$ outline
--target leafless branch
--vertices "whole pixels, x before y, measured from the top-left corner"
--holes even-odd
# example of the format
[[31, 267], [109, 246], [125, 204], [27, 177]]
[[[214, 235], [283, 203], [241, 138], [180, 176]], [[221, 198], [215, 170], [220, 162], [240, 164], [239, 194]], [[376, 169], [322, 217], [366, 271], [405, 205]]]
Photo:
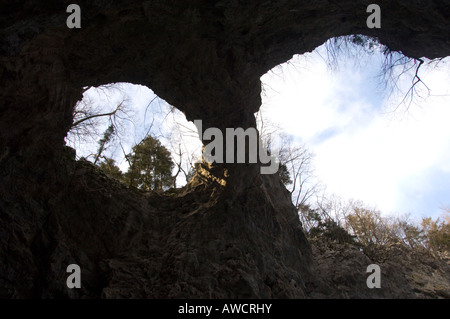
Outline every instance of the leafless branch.
[[87, 114], [84, 110], [79, 112], [78, 114], [84, 114], [86, 115], [85, 117], [80, 119], [80, 120], [75, 121], [72, 125], [72, 127], [75, 127], [79, 125], [84, 122], [85, 122], [94, 118], [100, 117], [104, 117], [108, 116], [110, 117], [116, 115], [116, 114], [121, 108], [123, 104], [123, 102], [121, 102], [113, 111], [105, 113], [88, 115]]

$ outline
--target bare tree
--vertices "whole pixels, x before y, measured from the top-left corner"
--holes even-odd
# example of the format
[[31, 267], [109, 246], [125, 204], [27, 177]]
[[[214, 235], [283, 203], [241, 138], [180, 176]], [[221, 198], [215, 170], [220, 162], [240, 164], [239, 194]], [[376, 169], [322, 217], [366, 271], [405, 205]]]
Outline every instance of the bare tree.
[[[124, 99], [112, 109], [101, 112], [90, 104], [91, 100], [87, 100], [83, 100], [78, 103], [74, 111], [74, 120], [68, 135], [70, 141], [74, 144], [86, 142], [90, 139], [93, 141], [99, 139], [97, 143], [99, 146], [96, 152], [90, 154], [85, 158], [94, 157], [94, 164], [96, 164], [104, 152], [107, 148], [107, 145], [115, 139], [121, 137], [121, 132], [123, 131], [124, 121], [131, 121]], [[107, 128], [100, 134], [99, 129], [105, 125], [107, 123]]]
[[347, 229], [347, 218], [353, 211], [354, 207], [361, 206], [362, 208], [363, 204], [361, 201], [351, 199], [345, 200], [341, 197], [334, 194], [329, 195], [322, 191], [321, 195], [316, 197], [313, 206], [317, 208], [320, 214], [325, 218], [330, 218], [336, 221], [338, 225], [346, 229]]
[[[74, 114], [74, 121], [71, 127], [72, 128], [82, 127], [84, 125], [93, 125], [90, 120], [100, 117], [108, 117], [110, 121], [116, 122], [116, 116], [119, 117], [118, 113], [123, 111], [123, 101], [112, 110], [112, 111], [104, 113], [99, 113], [95, 114], [89, 108], [85, 107], [80, 108], [76, 108]], [[85, 105], [85, 103], [82, 104]]]
[[[176, 187], [177, 179], [179, 174], [182, 173], [184, 177], [187, 184], [192, 176], [192, 173], [195, 169], [195, 164], [199, 159], [195, 152], [201, 149], [201, 144], [198, 139], [197, 132], [185, 126], [177, 121], [176, 121], [173, 129], [171, 138], [169, 140], [169, 149], [171, 149], [176, 167], [176, 171], [174, 175], [174, 187]], [[189, 138], [193, 139], [198, 140], [197, 147], [194, 146], [195, 149], [193, 153], [193, 145], [192, 140], [189, 142]]]
[[286, 165], [291, 177], [291, 184], [286, 186], [291, 194], [294, 206], [298, 209], [309, 202], [309, 201], [319, 190], [320, 185], [317, 181], [313, 169], [313, 155], [304, 145], [300, 146], [293, 143], [292, 140], [286, 137], [282, 137], [282, 142], [279, 153], [280, 163]]
[[[74, 146], [91, 142], [97, 140], [102, 134], [100, 130], [113, 124], [115, 131], [115, 135], [120, 134], [126, 121], [132, 122], [132, 113], [121, 84], [117, 84], [109, 84], [94, 88], [90, 87], [86, 87], [83, 92], [83, 99], [76, 104], [73, 111], [73, 122], [67, 136], [67, 140]], [[117, 94], [121, 95], [121, 101], [117, 103]]]
[[180, 173], [184, 176], [185, 183], [188, 183], [192, 176], [195, 169], [195, 163], [200, 161], [200, 157], [202, 144], [199, 139], [198, 133], [195, 127], [188, 127], [190, 126], [185, 119], [185, 115], [174, 107], [166, 103], [159, 109], [163, 115], [164, 123], [159, 132], [160, 133], [160, 137], [164, 144], [170, 151], [172, 155], [172, 159], [175, 165], [173, 175], [173, 187], [176, 188], [179, 181]]
[[[403, 104], [407, 112], [412, 103], [430, 96], [431, 90], [423, 80], [420, 74], [422, 67], [426, 65], [437, 64], [444, 58], [428, 61], [422, 58], [413, 58], [403, 55], [401, 52], [393, 51], [386, 46], [380, 43], [378, 39], [363, 35], [346, 35], [328, 40], [325, 44], [327, 57], [322, 57], [330, 69], [338, 69], [341, 58], [345, 56], [351, 56], [354, 62], [360, 64], [360, 62], [365, 55], [382, 54], [384, 58], [379, 75], [380, 83], [384, 85], [385, 89], [390, 87], [390, 95], [397, 94], [403, 95], [393, 111], [397, 111]], [[410, 83], [406, 89], [400, 87], [401, 79], [410, 78]]]
[[298, 210], [308, 204], [311, 198], [319, 192], [320, 188], [320, 184], [315, 177], [313, 167], [313, 153], [309, 151], [305, 145], [299, 145], [294, 142], [290, 136], [283, 134], [281, 128], [277, 125], [271, 122], [270, 119], [265, 118], [262, 108], [256, 115], [257, 124], [261, 139], [266, 149], [271, 150], [275, 140], [278, 140], [278, 149], [277, 151], [280, 163], [280, 167], [284, 166], [290, 177], [290, 182], [285, 185], [291, 194], [291, 198], [294, 205]]

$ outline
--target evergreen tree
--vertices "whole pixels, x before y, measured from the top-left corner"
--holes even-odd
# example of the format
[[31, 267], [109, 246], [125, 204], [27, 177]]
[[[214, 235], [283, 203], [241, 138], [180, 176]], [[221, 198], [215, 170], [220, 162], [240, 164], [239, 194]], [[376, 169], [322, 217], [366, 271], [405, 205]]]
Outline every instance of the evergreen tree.
[[107, 144], [110, 142], [113, 137], [114, 131], [115, 131], [114, 126], [115, 125], [110, 124], [104, 133], [102, 139], [100, 139], [98, 143], [99, 145], [95, 160], [94, 159], [94, 164], [97, 164], [98, 160], [102, 157], [102, 154], [105, 149]]
[[163, 187], [167, 187], [171, 186], [173, 182], [172, 171], [174, 164], [171, 158], [170, 152], [156, 139], [149, 135], [140, 143], [133, 147], [133, 152], [127, 155], [127, 159], [130, 164], [130, 166], [125, 176], [125, 180], [132, 186], [147, 190], [163, 190]]
[[280, 163], [279, 170], [278, 168], [277, 174], [279, 175], [282, 182], [285, 186], [292, 184], [292, 180], [290, 176], [290, 174], [286, 165], [287, 164]]
[[123, 174], [119, 167], [118, 167], [113, 159], [105, 157], [103, 162], [100, 163], [99, 166], [105, 173], [107, 175], [112, 178], [122, 181], [123, 179]]

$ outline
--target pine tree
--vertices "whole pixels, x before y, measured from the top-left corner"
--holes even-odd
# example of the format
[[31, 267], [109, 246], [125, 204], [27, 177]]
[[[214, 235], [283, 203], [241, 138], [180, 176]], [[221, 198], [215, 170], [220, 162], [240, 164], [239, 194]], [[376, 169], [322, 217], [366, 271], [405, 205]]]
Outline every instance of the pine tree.
[[132, 148], [133, 152], [127, 156], [130, 166], [127, 173], [125, 175], [125, 179], [128, 184], [145, 190], [163, 190], [163, 188], [171, 186], [173, 182], [172, 171], [174, 164], [171, 158], [170, 152], [156, 139], [149, 135], [140, 143]]
[[123, 174], [119, 167], [118, 167], [113, 159], [104, 157], [104, 161], [102, 161], [99, 165], [99, 166], [105, 173], [107, 175], [112, 178], [122, 181], [123, 179]]
[[279, 170], [278, 168], [277, 174], [279, 175], [282, 182], [285, 186], [292, 184], [292, 180], [290, 176], [290, 174], [286, 165], [287, 164], [280, 163]]
[[113, 125], [112, 124], [108, 126], [103, 135], [102, 139], [100, 139], [98, 143], [99, 145], [95, 160], [94, 159], [94, 164], [97, 164], [98, 161], [106, 147], [106, 146], [111, 140], [113, 136], [115, 130]]

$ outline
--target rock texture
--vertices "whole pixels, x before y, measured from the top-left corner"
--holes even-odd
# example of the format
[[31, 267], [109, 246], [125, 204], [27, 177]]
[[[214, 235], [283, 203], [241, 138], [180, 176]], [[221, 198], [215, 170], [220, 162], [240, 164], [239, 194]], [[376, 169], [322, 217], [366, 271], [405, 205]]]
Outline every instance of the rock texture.
[[[385, 247], [379, 251], [375, 257], [356, 246], [313, 240], [312, 244], [315, 267], [320, 277], [328, 288], [326, 297], [335, 298], [432, 298], [450, 298], [450, 260], [439, 258], [425, 251], [415, 251], [401, 245], [396, 245]], [[367, 273], [367, 265], [375, 264], [379, 266], [381, 271], [381, 289], [367, 289], [366, 281], [371, 272]]]
[[[2, 204], [2, 297], [38, 297], [173, 298], [197, 297], [208, 298], [306, 297], [318, 283], [313, 274], [311, 249], [296, 218], [295, 209], [290, 205], [287, 191], [280, 186], [280, 181], [274, 176], [262, 178], [257, 169], [245, 169], [239, 174], [249, 182], [240, 184], [229, 194], [225, 185], [212, 180], [208, 170], [200, 169], [197, 177], [187, 188], [169, 191], [163, 194], [138, 192], [108, 178], [97, 168], [87, 161], [75, 162], [73, 158], [63, 157], [60, 162], [49, 165], [59, 167], [57, 180], [38, 185], [29, 185], [30, 180], [16, 186], [29, 188], [23, 198], [4, 198]], [[83, 288], [71, 290], [66, 287], [66, 266], [73, 262], [81, 266]], [[34, 199], [30, 191], [39, 187], [39, 197]]]
[[[0, 203], [0, 296], [9, 298], [100, 297], [111, 298], [156, 297], [289, 297], [444, 297], [449, 295], [428, 281], [403, 267], [398, 269], [399, 286], [391, 285], [382, 292], [366, 291], [352, 275], [329, 277], [327, 269], [341, 256], [349, 256], [348, 269], [359, 268], [370, 262], [356, 252], [314, 254], [304, 235], [286, 191], [276, 176], [260, 176], [258, 165], [227, 165], [220, 167], [204, 167], [187, 188], [163, 194], [143, 194], [114, 183], [86, 163], [74, 161], [73, 153], [64, 146], [64, 137], [72, 121], [72, 110], [84, 87], [114, 82], [129, 82], [147, 85], [161, 97], [184, 112], [189, 120], [202, 119], [205, 127], [250, 127], [255, 125], [254, 113], [260, 106], [260, 77], [273, 67], [297, 54], [310, 51], [331, 37], [359, 33], [377, 37], [392, 50], [400, 50], [408, 56], [435, 58], [450, 55], [450, 1], [377, 1], [382, 9], [382, 29], [367, 29], [366, 24], [368, 1], [247, 1], [221, 0], [171, 1], [77, 1], [82, 10], [82, 29], [67, 29], [66, 22], [68, 1], [28, 1], [0, 0]], [[82, 267], [83, 289], [71, 290], [65, 286], [67, 264], [77, 263]], [[448, 264], [440, 278], [449, 281]], [[432, 262], [423, 271], [439, 271]], [[394, 259], [389, 267], [397, 267]]]

